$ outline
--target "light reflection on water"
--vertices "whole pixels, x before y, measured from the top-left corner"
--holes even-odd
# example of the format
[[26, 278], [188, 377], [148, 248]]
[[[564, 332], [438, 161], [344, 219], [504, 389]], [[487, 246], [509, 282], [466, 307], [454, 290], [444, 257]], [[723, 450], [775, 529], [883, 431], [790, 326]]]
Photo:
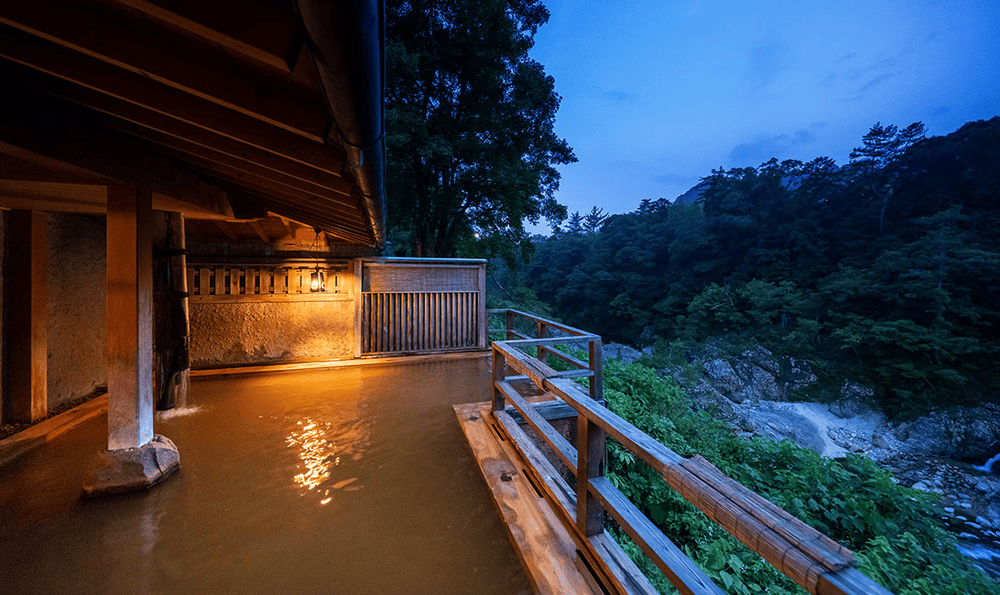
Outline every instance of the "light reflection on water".
[[298, 450], [297, 455], [304, 470], [292, 477], [293, 482], [311, 491], [319, 487], [325, 487], [320, 504], [326, 505], [331, 501], [330, 490], [346, 489], [348, 491], [359, 491], [363, 486], [356, 483], [359, 478], [353, 477], [337, 481], [330, 486], [331, 469], [340, 465], [342, 459], [354, 461], [360, 460], [367, 442], [367, 432], [361, 423], [335, 425], [331, 422], [320, 423], [310, 418], [296, 423], [298, 429], [292, 431], [285, 440], [289, 447]]
[[106, 420], [99, 417], [90, 429], [72, 432], [52, 442], [71, 456], [0, 474], [0, 592], [228, 592], [449, 593], [513, 594], [531, 592], [450, 406], [454, 403], [488, 400], [489, 374], [483, 360], [361, 367], [303, 373], [195, 380], [188, 401], [201, 409], [197, 414], [157, 418], [154, 429], [175, 441], [181, 454], [181, 471], [147, 493], [76, 503], [88, 454], [104, 446]]

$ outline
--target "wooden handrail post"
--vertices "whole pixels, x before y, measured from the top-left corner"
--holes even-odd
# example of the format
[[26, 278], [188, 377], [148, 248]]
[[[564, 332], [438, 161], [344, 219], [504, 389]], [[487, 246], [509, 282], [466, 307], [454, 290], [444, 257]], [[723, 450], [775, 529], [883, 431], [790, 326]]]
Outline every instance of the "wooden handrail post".
[[589, 366], [593, 374], [589, 380], [589, 393], [590, 398], [604, 405], [603, 392], [603, 352], [602, 341], [600, 337], [597, 337], [588, 342], [589, 352]]
[[600, 534], [603, 530], [603, 510], [601, 504], [589, 491], [589, 479], [604, 476], [606, 445], [606, 433], [582, 413], [577, 416], [578, 423], [577, 434], [577, 449], [578, 453], [576, 490], [577, 494], [577, 524], [581, 531], [588, 537]]
[[514, 311], [509, 309], [506, 312], [505, 325], [506, 323], [506, 330], [505, 339], [510, 340], [514, 339], [511, 333], [513, 329]]
[[493, 411], [503, 411], [505, 408], [505, 399], [503, 394], [497, 386], [497, 383], [504, 380], [506, 376], [506, 359], [503, 353], [495, 343], [493, 347], [492, 373], [493, 385]]
[[[543, 322], [540, 319], [536, 324], [537, 331], [535, 336], [540, 339], [549, 338], [549, 327]], [[543, 363], [547, 363], [548, 357], [548, 350], [542, 346], [537, 346], [537, 355], [539, 360]]]

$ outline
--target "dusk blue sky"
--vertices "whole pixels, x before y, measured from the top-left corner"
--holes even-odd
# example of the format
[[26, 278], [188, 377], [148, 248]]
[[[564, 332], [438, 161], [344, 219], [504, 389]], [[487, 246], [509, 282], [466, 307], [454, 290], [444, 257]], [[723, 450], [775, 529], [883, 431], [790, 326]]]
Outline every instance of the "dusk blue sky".
[[[538, 31], [532, 55], [553, 76], [562, 99], [555, 130], [573, 146], [579, 162], [559, 167], [563, 179], [556, 198], [572, 211], [586, 212], [595, 205], [610, 213], [632, 212], [643, 198], [676, 198], [717, 167], [756, 166], [771, 158], [808, 160], [827, 155], [842, 165], [874, 122], [903, 126], [923, 120], [929, 136], [950, 133], [967, 121], [1000, 116], [1000, 0], [813, 1], [685, 0], [640, 1], [546, 0], [552, 18]], [[543, 225], [531, 229], [548, 234], [549, 228]]]

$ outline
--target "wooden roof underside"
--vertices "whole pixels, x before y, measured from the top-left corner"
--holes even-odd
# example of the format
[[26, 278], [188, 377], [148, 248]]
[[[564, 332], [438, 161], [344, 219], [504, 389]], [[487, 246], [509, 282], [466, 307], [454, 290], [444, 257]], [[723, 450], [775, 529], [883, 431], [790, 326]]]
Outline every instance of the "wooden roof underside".
[[103, 211], [101, 185], [139, 182], [154, 191], [154, 208], [183, 211], [188, 217], [242, 220], [266, 218], [270, 212], [315, 227], [345, 243], [376, 246], [381, 235], [379, 215], [361, 196], [321, 86], [304, 27], [293, 4], [274, 0], [87, 0], [48, 0], [5, 3], [0, 10], [0, 77], [4, 80], [0, 116], [0, 206], [46, 210], [46, 201], [62, 201], [60, 210]]

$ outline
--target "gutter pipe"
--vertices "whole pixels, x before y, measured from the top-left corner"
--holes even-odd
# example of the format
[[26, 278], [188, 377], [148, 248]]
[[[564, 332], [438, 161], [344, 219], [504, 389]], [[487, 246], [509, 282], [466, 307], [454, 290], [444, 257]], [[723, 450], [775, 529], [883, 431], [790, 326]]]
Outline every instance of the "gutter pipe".
[[333, 123], [327, 134], [328, 139], [343, 146], [350, 170], [355, 179], [356, 189], [365, 207], [376, 246], [381, 249], [386, 242], [385, 148], [384, 141], [384, 0], [296, 0], [296, 7], [305, 30], [307, 47], [314, 63]]

